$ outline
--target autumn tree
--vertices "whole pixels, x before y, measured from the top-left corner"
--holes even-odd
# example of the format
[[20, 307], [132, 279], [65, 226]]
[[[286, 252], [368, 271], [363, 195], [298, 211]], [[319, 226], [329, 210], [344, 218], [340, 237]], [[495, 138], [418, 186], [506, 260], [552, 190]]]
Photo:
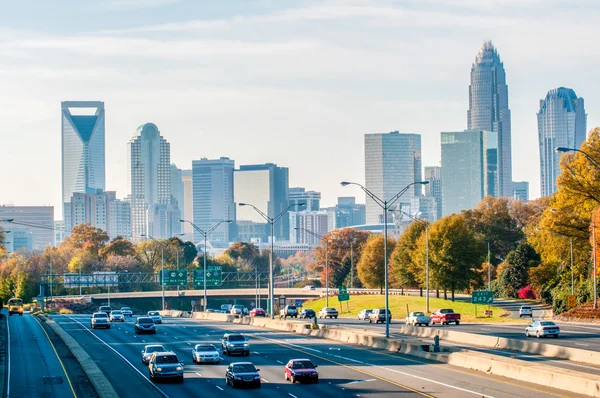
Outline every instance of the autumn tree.
[[[385, 266], [384, 245], [385, 241], [383, 235], [370, 235], [361, 254], [360, 259], [357, 265], [358, 275], [364, 286], [368, 288], [380, 288], [382, 291], [385, 283]], [[396, 243], [393, 239], [388, 238], [387, 249], [388, 247], [388, 257], [393, 253]]]
[[121, 236], [118, 236], [106, 245], [99, 250], [99, 256], [105, 260], [110, 256], [134, 256], [136, 253], [135, 247], [132, 242], [128, 240]]
[[415, 257], [415, 251], [417, 247], [417, 242], [420, 237], [425, 234], [427, 223], [422, 221], [413, 221], [402, 234], [391, 256], [390, 265], [390, 272], [391, 286], [394, 287], [410, 288], [417, 287], [423, 288], [419, 274], [424, 272], [425, 268], [424, 264], [417, 263]]
[[257, 246], [250, 242], [234, 242], [225, 252], [235, 263], [239, 271], [249, 272], [250, 271], [254, 271], [255, 269], [254, 261], [260, 256], [260, 252]]
[[66, 238], [62, 245], [72, 250], [83, 249], [89, 252], [96, 257], [98, 257], [99, 252], [109, 240], [109, 238], [106, 232], [99, 228], [93, 227], [91, 224], [87, 223], [78, 225], [73, 228], [70, 236]]
[[499, 274], [498, 281], [498, 286], [504, 297], [516, 298], [518, 290], [526, 286], [529, 282], [529, 270], [532, 266], [536, 266], [539, 260], [539, 256], [531, 246], [525, 240], [518, 245], [516, 249], [509, 253], [505, 261], [506, 264]]

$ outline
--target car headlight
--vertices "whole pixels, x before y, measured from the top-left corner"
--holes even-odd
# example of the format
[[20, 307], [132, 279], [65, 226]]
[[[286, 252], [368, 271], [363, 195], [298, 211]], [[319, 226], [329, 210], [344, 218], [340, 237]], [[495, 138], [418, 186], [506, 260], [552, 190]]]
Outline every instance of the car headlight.
[[179, 366], [175, 369], [178, 371], [182, 371], [183, 369], [183, 367], [181, 366]]
[[250, 345], [248, 343], [244, 343], [244, 347], [248, 347]]
[[260, 375], [255, 375], [254, 378], [256, 380], [260, 379]]
[[227, 346], [231, 347], [234, 345], [231, 343], [227, 343]]
[[156, 369], [157, 372], [161, 372], [162, 370], [162, 368], [158, 367]]
[[234, 376], [234, 379], [237, 380], [242, 380], [242, 377], [238, 376]]

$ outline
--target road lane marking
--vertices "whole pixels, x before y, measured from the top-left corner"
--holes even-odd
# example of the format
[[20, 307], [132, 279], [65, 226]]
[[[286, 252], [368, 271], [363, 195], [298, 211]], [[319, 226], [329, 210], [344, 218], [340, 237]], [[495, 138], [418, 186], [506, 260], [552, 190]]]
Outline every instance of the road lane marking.
[[278, 363], [283, 365], [283, 362], [282, 362], [278, 360], [275, 362], [279, 362]]
[[9, 317], [6, 317], [7, 333], [7, 358], [8, 362], [7, 369], [7, 385], [6, 389], [7, 393], [7, 398], [10, 398], [10, 381], [11, 365], [11, 361], [10, 340], [10, 332], [9, 321]]
[[222, 391], [224, 391], [222, 390], [224, 389], [219, 386], [215, 386]]
[[357, 380], [347, 383], [348, 384], [353, 384], [367, 382], [376, 381], [376, 379], [369, 379], [365, 380]]
[[261, 378], [261, 380], [267, 383], [271, 383], [269, 381], [263, 378]]
[[176, 336], [173, 337], [176, 339], [178, 339], [178, 337]]
[[588, 347], [589, 345], [590, 344], [579, 343], [575, 343], [575, 345]]
[[191, 346], [192, 344], [193, 343], [187, 342], [187, 344]]
[[145, 340], [142, 340], [143, 343], [145, 343]]
[[195, 371], [196, 375], [197, 375], [201, 377], [203, 376], [200, 374], [201, 373], [196, 372]]
[[296, 398], [298, 398], [296, 396], [290, 393], [288, 393], [291, 397]]
[[259, 352], [252, 352], [255, 354], [260, 355]]

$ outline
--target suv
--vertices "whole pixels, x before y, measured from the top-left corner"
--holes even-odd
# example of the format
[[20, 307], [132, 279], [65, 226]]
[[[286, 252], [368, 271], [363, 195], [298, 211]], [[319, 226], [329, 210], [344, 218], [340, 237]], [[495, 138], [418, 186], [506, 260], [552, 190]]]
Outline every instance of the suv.
[[521, 306], [519, 312], [519, 317], [528, 316], [532, 318], [533, 318], [533, 314], [532, 307], [530, 306]]
[[112, 328], [111, 327], [108, 315], [104, 312], [97, 312], [92, 314], [91, 321], [91, 329], [94, 329], [98, 327], [104, 327], [108, 329]]
[[112, 308], [109, 306], [100, 306], [98, 312], [103, 312], [107, 314], [108, 315], [110, 315]]
[[132, 310], [128, 307], [123, 307], [122, 306], [121, 311], [124, 317], [125, 316], [131, 317], [132, 315]]
[[156, 381], [159, 379], [166, 379], [170, 378], [177, 379], [182, 383], [184, 380], [184, 374], [183, 363], [180, 361], [175, 353], [171, 351], [172, 352], [154, 352], [150, 358], [148, 366], [150, 380]]
[[[373, 309], [368, 318], [370, 324], [374, 321], [377, 323], [385, 323], [386, 321], [386, 309], [384, 308], [375, 308], [377, 309]], [[387, 319], [388, 317], [390, 324], [392, 319], [392, 314], [388, 309], [387, 315]]]
[[290, 317], [297, 318], [298, 316], [298, 311], [295, 305], [286, 305], [285, 307], [280, 310], [280, 316], [281, 316], [285, 318]]
[[335, 308], [331, 307], [323, 307], [318, 313], [318, 318], [338, 318], [338, 312]]
[[230, 310], [230, 313], [233, 315], [243, 315], [244, 311], [244, 306], [242, 305], [233, 305]]
[[249, 356], [250, 350], [250, 346], [246, 339], [242, 334], [236, 333], [228, 333], [223, 336], [222, 343], [222, 350], [223, 354], [228, 356], [234, 353], [239, 353], [243, 356]]
[[156, 334], [156, 328], [154, 320], [150, 317], [144, 316], [140, 316], [135, 320], [134, 329], [135, 334], [144, 333], [149, 333]]

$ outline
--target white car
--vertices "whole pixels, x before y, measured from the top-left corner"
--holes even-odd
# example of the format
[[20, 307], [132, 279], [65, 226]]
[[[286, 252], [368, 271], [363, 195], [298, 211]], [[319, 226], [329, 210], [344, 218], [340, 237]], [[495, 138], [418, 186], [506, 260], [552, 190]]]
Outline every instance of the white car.
[[109, 321], [112, 322], [124, 322], [124, 317], [123, 313], [119, 310], [113, 310], [110, 315], [109, 317]]
[[364, 309], [359, 312], [358, 317], [359, 320], [364, 320], [362, 321], [368, 320], [369, 316], [372, 311], [371, 309]]
[[111, 328], [108, 315], [104, 312], [97, 312], [92, 314], [91, 321], [91, 329], [95, 329], [99, 327], [103, 327], [109, 329]]
[[533, 318], [533, 311], [531, 306], [521, 306], [519, 310], [519, 317], [528, 316], [532, 318]]
[[152, 318], [156, 325], [157, 324], [162, 324], [162, 318], [158, 311], [148, 311], [147, 316], [151, 318]]
[[244, 306], [242, 305], [233, 305], [230, 311], [230, 314], [235, 315], [242, 315], [244, 312]]
[[194, 363], [199, 363], [208, 362], [218, 364], [220, 363], [220, 357], [219, 353], [215, 347], [211, 344], [196, 344], [192, 351], [192, 359]]
[[315, 286], [313, 285], [308, 285], [304, 287], [303, 290], [316, 290]]
[[525, 337], [535, 336], [538, 338], [551, 336], [557, 338], [558, 338], [560, 333], [560, 329], [558, 325], [551, 321], [535, 321], [527, 327], [525, 331]]
[[161, 345], [146, 345], [142, 351], [141, 350], [142, 358], [142, 362], [144, 365], [148, 365], [148, 363], [151, 357], [154, 352], [164, 352], [167, 350]]
[[318, 318], [338, 318], [338, 312], [335, 308], [331, 307], [323, 307], [318, 313]]
[[431, 318], [423, 313], [424, 312], [411, 312], [407, 318], [405, 318], [405, 321], [406, 325], [416, 326], [418, 325], [422, 325], [427, 326], [431, 323]]
[[125, 316], [131, 317], [132, 315], [132, 310], [128, 307], [123, 307], [121, 308], [121, 312], [125, 318]]

